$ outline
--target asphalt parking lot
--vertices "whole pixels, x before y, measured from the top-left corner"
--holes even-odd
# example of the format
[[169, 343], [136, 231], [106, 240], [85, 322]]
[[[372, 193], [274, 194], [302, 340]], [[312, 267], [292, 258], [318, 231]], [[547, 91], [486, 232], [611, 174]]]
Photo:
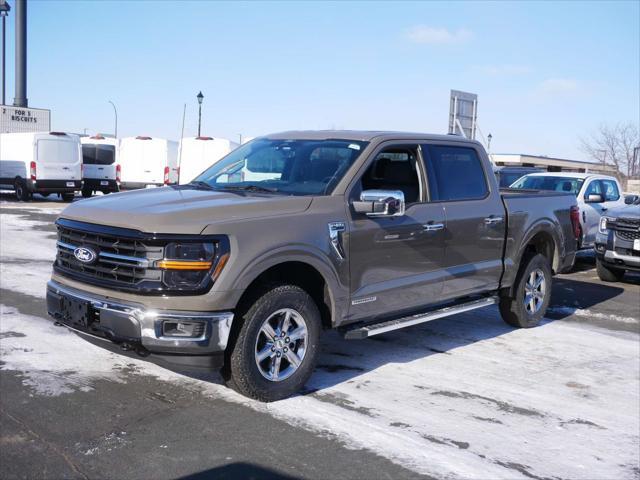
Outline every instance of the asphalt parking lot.
[[17, 203], [11, 194], [0, 194], [0, 478], [323, 478], [640, 479], [640, 275], [627, 275], [622, 283], [602, 283], [596, 276], [593, 255], [581, 253], [574, 272], [555, 277], [551, 306], [545, 322], [536, 329], [516, 330], [503, 323], [495, 308], [479, 310], [359, 341], [346, 341], [334, 332], [325, 333], [319, 365], [304, 394], [268, 405], [243, 398], [224, 387], [218, 375], [168, 370], [145, 361], [119, 355], [52, 324], [46, 314], [44, 294], [55, 250], [54, 219], [66, 204], [37, 197], [33, 203]]

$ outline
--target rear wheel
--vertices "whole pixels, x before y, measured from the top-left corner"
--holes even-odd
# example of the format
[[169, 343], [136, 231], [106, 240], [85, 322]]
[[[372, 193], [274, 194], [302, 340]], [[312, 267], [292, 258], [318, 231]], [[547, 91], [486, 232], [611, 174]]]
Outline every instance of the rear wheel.
[[552, 283], [552, 274], [551, 267], [547, 258], [539, 253], [525, 258], [516, 278], [513, 296], [500, 298], [499, 308], [503, 320], [510, 325], [521, 328], [528, 328], [537, 326], [546, 312], [550, 300]]
[[63, 193], [61, 196], [63, 201], [65, 202], [69, 202], [73, 201], [74, 197], [74, 193]]
[[89, 198], [92, 196], [93, 192], [91, 189], [87, 188], [83, 188], [82, 191], [82, 197], [85, 198]]
[[621, 280], [624, 276], [625, 271], [621, 269], [613, 268], [604, 265], [604, 264], [600, 259], [596, 259], [596, 268], [598, 276], [602, 281], [611, 282], [616, 282]]
[[28, 191], [27, 185], [26, 185], [25, 181], [21, 179], [17, 179], [14, 184], [15, 193], [18, 201], [29, 201], [32, 197], [32, 193]]
[[305, 291], [295, 285], [276, 285], [266, 289], [250, 307], [237, 320], [241, 322], [235, 341], [229, 348], [225, 375], [229, 386], [246, 396], [262, 401], [269, 402], [288, 397], [302, 388], [313, 372], [319, 344], [320, 328], [320, 314], [314, 301]]

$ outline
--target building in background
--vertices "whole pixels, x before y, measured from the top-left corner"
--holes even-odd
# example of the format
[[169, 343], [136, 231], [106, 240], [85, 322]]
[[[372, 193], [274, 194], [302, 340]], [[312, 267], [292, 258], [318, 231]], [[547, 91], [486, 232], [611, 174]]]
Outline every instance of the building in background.
[[616, 176], [617, 172], [615, 166], [591, 162], [565, 159], [551, 157], [522, 154], [491, 154], [490, 156], [493, 163], [498, 166], [516, 166], [535, 167], [540, 168], [546, 171], [555, 172], [565, 171], [569, 172], [598, 173]]

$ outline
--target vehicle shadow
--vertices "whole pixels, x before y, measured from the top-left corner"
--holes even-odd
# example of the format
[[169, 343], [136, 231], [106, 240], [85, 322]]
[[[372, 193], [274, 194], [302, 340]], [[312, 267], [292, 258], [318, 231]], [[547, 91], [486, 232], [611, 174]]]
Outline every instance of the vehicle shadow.
[[240, 479], [271, 480], [292, 480], [296, 478], [273, 470], [249, 463], [239, 462], [213, 468], [185, 476], [178, 477], [178, 480], [197, 480], [214, 479], [218, 480], [227, 479], [231, 480]]
[[[367, 373], [391, 364], [407, 364], [419, 359], [424, 360], [435, 355], [448, 355], [456, 349], [499, 337], [506, 337], [516, 329], [503, 322], [497, 307], [487, 307], [375, 336], [365, 340], [346, 340], [336, 331], [324, 332], [321, 341], [321, 350], [315, 372], [300, 395], [312, 395], [325, 400], [323, 390], [345, 382], [357, 382], [357, 378]], [[554, 284], [549, 313], [539, 329], [556, 320], [566, 319], [577, 309], [586, 310], [600, 303], [613, 299], [624, 292], [623, 288], [589, 283], [556, 277]], [[218, 384], [225, 384], [220, 374], [206, 370], [191, 369], [159, 363], [162, 367], [191, 378]], [[96, 340], [92, 343], [114, 351], [117, 347]], [[133, 352], [118, 352], [136, 358]]]

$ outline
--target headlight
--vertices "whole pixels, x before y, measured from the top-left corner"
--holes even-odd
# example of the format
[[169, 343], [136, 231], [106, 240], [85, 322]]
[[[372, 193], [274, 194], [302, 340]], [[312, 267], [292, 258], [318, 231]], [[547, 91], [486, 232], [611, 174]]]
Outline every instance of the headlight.
[[216, 251], [216, 247], [214, 243], [188, 242], [176, 242], [166, 245], [164, 252], [164, 259], [157, 262], [156, 266], [163, 270], [163, 283], [170, 288], [187, 288], [198, 287], [205, 279], [209, 274], [213, 266]]
[[603, 216], [600, 218], [599, 227], [599, 233], [603, 234], [607, 234], [608, 232], [608, 222], [614, 220], [613, 218]]

